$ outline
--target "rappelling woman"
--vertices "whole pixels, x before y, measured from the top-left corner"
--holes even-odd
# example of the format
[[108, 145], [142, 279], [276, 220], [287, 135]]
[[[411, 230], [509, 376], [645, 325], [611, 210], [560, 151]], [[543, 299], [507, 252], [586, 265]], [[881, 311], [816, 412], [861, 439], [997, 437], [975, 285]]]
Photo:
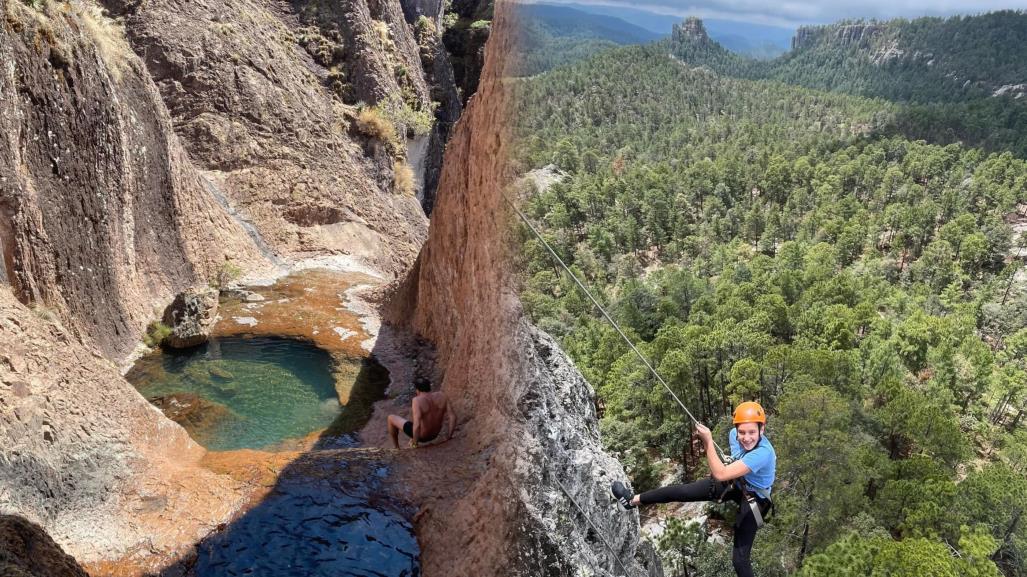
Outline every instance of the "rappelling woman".
[[710, 429], [701, 424], [696, 423], [696, 433], [703, 443], [712, 476], [691, 483], [667, 486], [635, 495], [621, 482], [613, 482], [613, 494], [626, 509], [658, 503], [731, 500], [739, 504], [740, 509], [734, 527], [732, 562], [738, 577], [754, 577], [750, 556], [757, 530], [772, 507], [771, 488], [775, 479], [776, 453], [769, 439], [765, 435], [766, 413], [757, 402], [744, 402], [739, 405], [733, 415], [734, 428], [728, 433], [732, 460], [727, 464], [723, 463], [718, 455]]

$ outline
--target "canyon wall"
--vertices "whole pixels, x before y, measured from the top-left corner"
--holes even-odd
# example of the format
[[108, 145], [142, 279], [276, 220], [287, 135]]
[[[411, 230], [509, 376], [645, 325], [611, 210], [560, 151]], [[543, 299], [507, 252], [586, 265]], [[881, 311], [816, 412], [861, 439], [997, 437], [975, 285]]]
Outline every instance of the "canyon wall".
[[[0, 514], [15, 514], [39, 525], [83, 564], [119, 558], [168, 560], [226, 521], [243, 505], [239, 484], [198, 465], [205, 451], [146, 401], [121, 376], [117, 367], [138, 344], [145, 327], [181, 289], [220, 281], [231, 270], [267, 273], [273, 265], [308, 256], [349, 255], [392, 275], [410, 266], [428, 223], [414, 195], [398, 191], [407, 126], [426, 120], [415, 114], [432, 108], [416, 42], [397, 1], [309, 2], [107, 2], [118, 23], [92, 1], [0, 1], [0, 311]], [[400, 94], [402, 109], [383, 119], [393, 96]], [[376, 104], [375, 114], [360, 116]]]
[[[442, 388], [466, 417], [462, 426], [477, 451], [489, 454], [489, 465], [470, 491], [450, 513], [423, 559], [425, 575], [568, 575], [659, 574], [658, 563], [638, 541], [638, 514], [620, 511], [608, 495], [610, 481], [625, 478], [621, 465], [601, 449], [592, 390], [551, 338], [524, 321], [509, 269], [509, 229], [514, 223], [501, 195], [512, 177], [506, 163], [514, 145], [507, 113], [513, 96], [504, 73], [514, 54], [511, 13], [502, 3], [497, 10], [481, 82], [454, 131], [447, 150], [429, 236], [410, 274], [397, 289], [387, 307], [386, 316], [394, 324], [416, 332], [436, 345], [439, 369], [444, 375]], [[474, 555], [453, 555], [473, 541]], [[449, 551], [448, 556], [433, 556], [432, 551]], [[596, 534], [593, 525], [602, 533], [610, 548]]]
[[[424, 237], [427, 221], [411, 186], [404, 191], [407, 135], [416, 140], [430, 139], [434, 117], [431, 90], [422, 68], [419, 46], [397, 0], [294, 0], [285, 4], [269, 0], [175, 0], [163, 1], [103, 0], [112, 13], [124, 19], [128, 39], [158, 87], [188, 152], [214, 188], [254, 224], [273, 251], [286, 259], [327, 253], [352, 255], [387, 274], [398, 274], [410, 265]], [[377, 120], [366, 122], [359, 117], [364, 107], [375, 107]]]
[[170, 118], [153, 83], [112, 22], [87, 4], [51, 4], [36, 10], [17, 0], [4, 3], [0, 32], [0, 232], [5, 281], [21, 301], [54, 313], [78, 339], [95, 343], [108, 358], [121, 358], [133, 348], [147, 322], [158, 317], [164, 305], [178, 290], [213, 279], [229, 258], [244, 266], [259, 266], [262, 258], [240, 226], [208, 194], [173, 131]]

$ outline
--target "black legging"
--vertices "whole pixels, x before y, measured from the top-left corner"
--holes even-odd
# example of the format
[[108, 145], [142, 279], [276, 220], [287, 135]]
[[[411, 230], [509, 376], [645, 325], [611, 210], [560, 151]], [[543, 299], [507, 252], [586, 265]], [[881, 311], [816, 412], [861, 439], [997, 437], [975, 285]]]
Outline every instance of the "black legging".
[[[735, 525], [732, 559], [733, 566], [738, 577], [754, 577], [750, 556], [757, 529], [756, 521], [747, 504], [743, 505], [744, 500], [741, 492], [733, 482], [718, 482], [711, 478], [705, 478], [687, 484], [667, 486], [640, 494], [640, 503], [645, 504], [680, 502], [711, 501], [720, 499], [723, 493], [723, 500], [732, 500], [739, 504], [739, 512]], [[756, 497], [761, 512], [764, 516], [771, 505], [768, 500]]]

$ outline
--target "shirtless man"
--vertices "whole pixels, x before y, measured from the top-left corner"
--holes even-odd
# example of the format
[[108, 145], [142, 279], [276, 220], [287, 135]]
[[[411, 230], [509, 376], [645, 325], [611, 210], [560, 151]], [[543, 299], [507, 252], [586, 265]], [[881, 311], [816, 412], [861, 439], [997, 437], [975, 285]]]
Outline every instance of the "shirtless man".
[[410, 439], [410, 448], [416, 448], [419, 442], [426, 443], [435, 439], [441, 431], [444, 419], [448, 427], [448, 434], [446, 441], [452, 438], [456, 424], [456, 415], [443, 392], [431, 392], [431, 383], [426, 379], [418, 377], [415, 381], [415, 396], [412, 401], [411, 415], [413, 419], [409, 421], [397, 415], [388, 415], [388, 431], [395, 448], [399, 449], [398, 436], [399, 431], [403, 431]]

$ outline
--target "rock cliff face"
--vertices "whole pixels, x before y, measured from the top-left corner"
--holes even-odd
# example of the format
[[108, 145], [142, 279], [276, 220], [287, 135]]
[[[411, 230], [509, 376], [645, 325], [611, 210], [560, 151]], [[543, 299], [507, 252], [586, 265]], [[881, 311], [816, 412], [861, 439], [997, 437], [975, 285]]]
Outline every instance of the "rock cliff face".
[[494, 0], [455, 0], [450, 3], [449, 10], [452, 15], [458, 18], [456, 24], [445, 31], [443, 40], [451, 56], [456, 84], [459, 88], [464, 102], [477, 90], [485, 58], [485, 45], [490, 33], [490, 28], [487, 24], [492, 18]]
[[146, 321], [178, 290], [212, 279], [229, 258], [243, 265], [258, 266], [262, 258], [244, 232], [203, 188], [200, 176], [181, 147], [155, 87], [114, 26], [93, 7], [78, 3], [34, 9], [21, 2], [6, 2], [0, 28], [0, 166], [0, 236], [6, 281], [20, 300], [54, 311], [78, 340], [92, 340], [112, 359], [126, 354], [138, 340]]
[[124, 18], [129, 41], [155, 81], [191, 156], [218, 190], [251, 219], [274, 250], [285, 257], [327, 252], [349, 254], [361, 258], [386, 273], [398, 273], [410, 264], [423, 238], [427, 221], [415, 197], [397, 191], [398, 173], [407, 162], [402, 156], [404, 134], [386, 137], [360, 128], [355, 104], [377, 105], [389, 119], [412, 131], [419, 114], [423, 123], [432, 121], [430, 90], [420, 65], [419, 48], [396, 0], [296, 0], [286, 4], [270, 0], [166, 1], [104, 0], [111, 12]]
[[[428, 238], [415, 266], [389, 302], [387, 316], [395, 323], [418, 333], [436, 344], [438, 367], [444, 375], [442, 389], [454, 399], [460, 413], [468, 416], [465, 436], [490, 455], [489, 467], [447, 517], [446, 529], [432, 546], [451, 554], [439, 559], [424, 551], [425, 575], [572, 575], [655, 574], [638, 562], [637, 517], [615, 509], [607, 491], [611, 480], [625, 478], [621, 466], [601, 450], [591, 390], [552, 340], [524, 321], [509, 276], [505, 230], [511, 225], [501, 192], [511, 179], [505, 161], [512, 145], [505, 113], [512, 97], [503, 80], [513, 49], [506, 8], [498, 5], [493, 35], [489, 41], [482, 81], [455, 130], [447, 150], [437, 203]], [[476, 555], [453, 555], [473, 540]], [[593, 523], [614, 548], [611, 553], [588, 523]], [[584, 518], [564, 490], [584, 509]]]
[[0, 287], [0, 435], [4, 448], [0, 455], [0, 514], [17, 514], [37, 523], [81, 563], [145, 552], [172, 552], [227, 519], [242, 503], [234, 482], [196, 465], [205, 452], [179, 426], [166, 419], [121, 377], [116, 367], [95, 349], [83, 345], [57, 321], [18, 302], [8, 287]]
[[[426, 231], [426, 220], [414, 196], [396, 193], [405, 130], [418, 124], [431, 96], [413, 35], [396, 0], [346, 2], [108, 2], [109, 8], [124, 19], [127, 34], [90, 1], [34, 2], [0, 1], [0, 305], [0, 513], [16, 513], [37, 524], [84, 564], [116, 558], [167, 559], [231, 517], [244, 501], [238, 482], [199, 466], [205, 451], [145, 400], [120, 375], [117, 367], [176, 293], [221, 278], [227, 265], [249, 271], [264, 269], [279, 258], [346, 253], [393, 274], [410, 264]], [[359, 121], [355, 98], [378, 105], [402, 133], [392, 138], [384, 121]]]
[[854, 46], [868, 49], [872, 44], [884, 31], [884, 26], [870, 23], [853, 24], [820, 26], [803, 26], [799, 28], [792, 40], [792, 51], [807, 49], [820, 42], [828, 42], [840, 46]]
[[406, 20], [412, 25], [419, 45], [421, 62], [431, 89], [431, 99], [439, 104], [436, 110], [436, 123], [430, 136], [423, 162], [423, 180], [420, 198], [426, 214], [430, 215], [433, 209], [441, 171], [444, 151], [452, 127], [462, 112], [462, 102], [458, 92], [452, 64], [441, 35], [445, 5], [441, 0], [402, 0], [402, 6]]

